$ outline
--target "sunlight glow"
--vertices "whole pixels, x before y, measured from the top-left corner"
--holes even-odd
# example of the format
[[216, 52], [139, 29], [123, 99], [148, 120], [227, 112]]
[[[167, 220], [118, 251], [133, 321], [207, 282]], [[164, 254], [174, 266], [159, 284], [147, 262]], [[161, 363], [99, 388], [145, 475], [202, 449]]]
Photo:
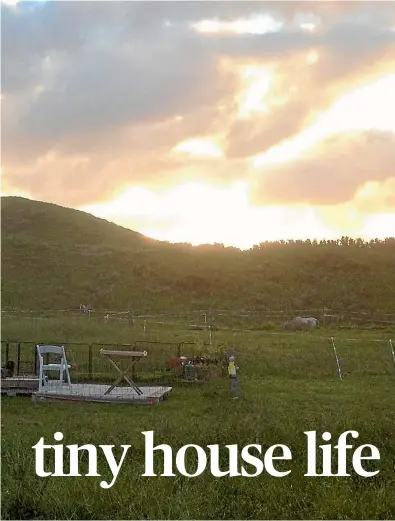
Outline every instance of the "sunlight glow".
[[245, 34], [263, 34], [271, 32], [277, 32], [283, 27], [283, 23], [276, 20], [270, 16], [261, 16], [248, 19], [239, 19], [232, 21], [221, 21], [217, 19], [209, 20], [204, 20], [192, 25], [192, 28], [201, 33], [222, 33]]
[[364, 226], [361, 231], [361, 236], [362, 236], [369, 240], [379, 238], [394, 237], [395, 223], [395, 213], [384, 213], [380, 214], [375, 214], [369, 215], [369, 218], [365, 220]]
[[379, 183], [377, 182], [368, 182], [363, 185], [358, 191], [356, 195], [356, 197], [361, 197], [363, 198], [371, 196]]
[[273, 147], [267, 151], [254, 157], [251, 163], [255, 169], [271, 164], [283, 163], [296, 158], [320, 142], [327, 138], [343, 132], [358, 130], [375, 130], [395, 132], [395, 84], [395, 74], [391, 74], [373, 83], [363, 87], [344, 96], [318, 118], [314, 124], [304, 130], [294, 138]]
[[318, 62], [319, 58], [319, 56], [317, 52], [313, 50], [312, 50], [307, 54], [306, 59], [306, 63], [310, 65], [312, 65]]
[[193, 156], [209, 158], [223, 158], [223, 153], [218, 143], [218, 138], [204, 139], [200, 139], [199, 138], [187, 140], [182, 142], [172, 149], [172, 153], [177, 152], [186, 153]]
[[[87, 206], [80, 209], [102, 218], [108, 218], [121, 225], [130, 227], [150, 237], [171, 242], [189, 242], [194, 245], [205, 243], [222, 243], [226, 245], [247, 249], [264, 240], [279, 240], [285, 237], [290, 239], [305, 238], [336, 237], [336, 233], [320, 222], [313, 208], [303, 207], [287, 207], [279, 206], [255, 207], [250, 204], [248, 185], [244, 182], [238, 181], [227, 187], [216, 187], [201, 183], [185, 183], [163, 192], [153, 192], [140, 187], [129, 188], [119, 197], [110, 202], [94, 206]], [[164, 222], [171, 223], [166, 226], [160, 226]]]
[[148, 216], [157, 209], [157, 197], [153, 192], [141, 187], [133, 187], [126, 190], [119, 196], [113, 200], [102, 204], [92, 205], [82, 207], [81, 209], [98, 217], [115, 218], [129, 216]]
[[252, 65], [244, 68], [241, 74], [242, 80], [242, 87], [240, 92], [236, 98], [238, 103], [238, 118], [243, 119], [250, 117], [252, 114], [262, 112], [267, 112], [268, 108], [267, 104], [263, 101], [269, 91], [273, 76], [272, 72], [262, 67], [263, 66]]
[[[359, 188], [353, 199], [355, 206], [360, 213], [367, 214], [373, 214], [376, 212], [381, 212], [386, 211], [387, 214], [391, 208], [395, 213], [395, 176], [382, 182], [376, 181], [371, 181], [366, 183]], [[394, 235], [395, 228], [392, 233]]]
[[[110, 202], [82, 209], [100, 217], [109, 218], [122, 225], [136, 230], [150, 237], [171, 242], [188, 242], [195, 245], [214, 242], [246, 249], [265, 240], [296, 239], [336, 239], [342, 235], [359, 236], [365, 238], [390, 236], [395, 228], [395, 213], [372, 214], [368, 212], [376, 203], [377, 195], [384, 196], [378, 183], [367, 183], [360, 188], [352, 202], [335, 207], [296, 205], [269, 205], [262, 207], [253, 206], [249, 197], [249, 187], [247, 183], [240, 181], [228, 186], [215, 186], [200, 182], [189, 183], [183, 182], [166, 191], [155, 191], [140, 187], [129, 188], [119, 197]], [[395, 102], [392, 94], [395, 90], [395, 75], [391, 74], [345, 95], [318, 117], [315, 123], [290, 140], [273, 147], [266, 152], [254, 158], [254, 166], [263, 166], [283, 162], [297, 157], [328, 137], [347, 131], [377, 129], [395, 132]], [[242, 78], [243, 90], [238, 98], [239, 108], [239, 117], [264, 110], [264, 98], [270, 86], [271, 73], [262, 67], [243, 64], [238, 70]], [[208, 138], [189, 139], [178, 144], [171, 152], [207, 158], [223, 158], [221, 135]], [[268, 105], [275, 103], [269, 99]]]
[[0, 179], [1, 177], [0, 186], [0, 197], [11, 197], [9, 196], [18, 197], [22, 197], [27, 199], [31, 199], [31, 195], [26, 192], [17, 188], [12, 187], [8, 185], [8, 184], [3, 178], [3, 167], [1, 167], [0, 170]]
[[304, 30], [305, 30], [309, 32], [314, 32], [316, 29], [316, 24], [315, 24], [311, 22], [306, 22], [304, 23], [303, 23], [299, 26]]

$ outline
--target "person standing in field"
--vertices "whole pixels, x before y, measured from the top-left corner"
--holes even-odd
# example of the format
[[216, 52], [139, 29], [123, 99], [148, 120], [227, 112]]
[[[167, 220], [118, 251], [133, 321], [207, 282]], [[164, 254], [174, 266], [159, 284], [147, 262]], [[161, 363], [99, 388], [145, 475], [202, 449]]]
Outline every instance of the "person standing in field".
[[239, 371], [239, 367], [237, 366], [235, 356], [234, 357], [233, 355], [229, 357], [228, 364], [228, 373], [231, 380], [231, 394], [232, 394], [234, 399], [236, 399], [240, 397], [241, 391], [239, 384], [237, 372]]

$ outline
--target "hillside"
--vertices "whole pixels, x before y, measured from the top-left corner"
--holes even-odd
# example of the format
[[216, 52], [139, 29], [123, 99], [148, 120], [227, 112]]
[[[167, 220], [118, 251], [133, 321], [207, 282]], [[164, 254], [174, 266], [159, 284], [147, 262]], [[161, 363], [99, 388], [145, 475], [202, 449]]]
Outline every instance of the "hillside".
[[263, 244], [245, 252], [219, 245], [194, 247], [187, 245], [174, 245], [150, 239], [140, 234], [79, 211], [17, 197], [5, 197], [1, 199], [2, 237], [2, 308], [28, 310], [63, 309], [78, 308], [80, 303], [89, 303], [96, 309], [148, 311], [203, 309], [290, 309], [323, 308], [376, 311], [393, 313], [395, 309], [395, 239], [365, 244], [361, 241], [351, 241], [345, 238], [339, 243], [312, 244], [308, 242]]

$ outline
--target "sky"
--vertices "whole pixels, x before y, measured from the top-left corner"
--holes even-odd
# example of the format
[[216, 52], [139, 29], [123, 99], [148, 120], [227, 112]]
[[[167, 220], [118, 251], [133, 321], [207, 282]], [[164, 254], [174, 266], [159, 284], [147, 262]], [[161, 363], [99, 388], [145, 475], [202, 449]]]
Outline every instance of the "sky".
[[197, 244], [218, 242], [243, 249], [266, 240], [351, 237], [383, 238], [395, 235], [395, 2], [339, 1], [174, 2], [60, 1], [21, 2], [8, 0], [1, 4], [2, 61], [1, 65], [2, 195], [18, 195], [83, 210], [159, 240]]

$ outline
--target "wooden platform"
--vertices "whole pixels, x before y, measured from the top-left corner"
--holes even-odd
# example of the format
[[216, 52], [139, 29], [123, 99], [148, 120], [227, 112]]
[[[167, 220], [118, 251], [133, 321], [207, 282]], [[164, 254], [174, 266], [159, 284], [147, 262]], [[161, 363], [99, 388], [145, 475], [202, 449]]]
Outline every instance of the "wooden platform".
[[35, 401], [57, 401], [80, 402], [91, 402], [127, 404], [153, 404], [158, 403], [163, 400], [172, 389], [172, 387], [158, 386], [141, 386], [140, 388], [143, 393], [139, 396], [134, 389], [130, 387], [121, 387], [115, 388], [110, 394], [104, 395], [105, 391], [109, 388], [109, 385], [87, 383], [71, 384], [70, 389], [66, 383], [62, 385], [57, 382], [49, 382], [49, 384], [45, 389], [33, 393], [31, 398]]
[[1, 378], [1, 394], [10, 396], [27, 395], [31, 395], [37, 391], [39, 387], [39, 379], [34, 376], [13, 376], [15, 377]]

